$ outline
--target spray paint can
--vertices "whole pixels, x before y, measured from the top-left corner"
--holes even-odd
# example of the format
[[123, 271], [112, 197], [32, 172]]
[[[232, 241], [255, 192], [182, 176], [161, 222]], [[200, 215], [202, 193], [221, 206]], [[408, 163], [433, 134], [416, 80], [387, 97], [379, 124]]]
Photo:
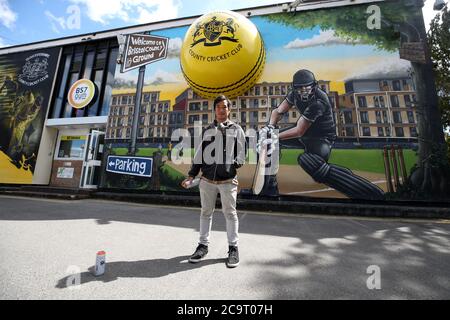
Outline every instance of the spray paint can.
[[99, 276], [104, 274], [106, 265], [106, 255], [105, 251], [100, 251], [98, 252], [97, 252], [95, 268], [95, 276]]

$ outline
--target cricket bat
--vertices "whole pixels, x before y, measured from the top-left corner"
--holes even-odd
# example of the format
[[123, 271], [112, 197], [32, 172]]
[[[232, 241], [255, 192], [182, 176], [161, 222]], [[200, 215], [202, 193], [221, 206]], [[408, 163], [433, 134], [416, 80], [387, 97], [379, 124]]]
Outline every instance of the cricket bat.
[[256, 167], [255, 173], [253, 178], [252, 189], [253, 194], [258, 195], [262, 190], [264, 186], [265, 176], [265, 170], [267, 150], [267, 145], [262, 148], [260, 155], [259, 153], [258, 161]]

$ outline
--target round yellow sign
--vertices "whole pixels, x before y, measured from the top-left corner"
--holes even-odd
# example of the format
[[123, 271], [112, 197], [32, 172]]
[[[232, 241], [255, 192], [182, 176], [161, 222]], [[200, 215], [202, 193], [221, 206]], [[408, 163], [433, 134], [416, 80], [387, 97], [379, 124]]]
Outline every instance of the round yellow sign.
[[81, 109], [85, 107], [90, 104], [96, 95], [97, 90], [96, 86], [93, 82], [88, 79], [80, 79], [73, 84], [70, 89], [68, 95], [68, 102], [72, 107], [77, 109]]
[[265, 50], [263, 41], [259, 32], [254, 24], [248, 19], [242, 15], [231, 11], [221, 11], [203, 15], [192, 24], [185, 35], [180, 54], [180, 62], [183, 75], [190, 86], [196, 93], [205, 98], [214, 98], [220, 94], [224, 94], [231, 98], [241, 95], [252, 87], [258, 79], [263, 70], [265, 62]]

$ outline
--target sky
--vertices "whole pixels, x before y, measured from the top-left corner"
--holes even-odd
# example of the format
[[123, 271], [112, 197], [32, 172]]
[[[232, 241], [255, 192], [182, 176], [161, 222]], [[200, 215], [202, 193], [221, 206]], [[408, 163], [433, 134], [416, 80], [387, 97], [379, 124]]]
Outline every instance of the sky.
[[[156, 21], [199, 15], [213, 11], [226, 9], [230, 10], [286, 2], [281, 0], [216, 0], [212, 1], [190, 0], [0, 0], [0, 47], [11, 46], [64, 37], [129, 26]], [[427, 26], [436, 13], [432, 9], [434, 0], [425, 0], [424, 17]]]

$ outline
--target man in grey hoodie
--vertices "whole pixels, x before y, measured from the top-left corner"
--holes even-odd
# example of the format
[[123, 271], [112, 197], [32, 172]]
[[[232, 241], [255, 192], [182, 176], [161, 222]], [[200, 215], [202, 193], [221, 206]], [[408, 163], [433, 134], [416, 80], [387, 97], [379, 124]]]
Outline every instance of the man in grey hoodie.
[[229, 248], [226, 264], [230, 268], [238, 266], [239, 262], [238, 243], [238, 218], [236, 208], [237, 191], [238, 187], [237, 170], [245, 163], [245, 135], [241, 127], [229, 119], [231, 104], [230, 100], [224, 95], [220, 95], [214, 101], [215, 120], [204, 132], [201, 145], [197, 148], [192, 167], [188, 173], [189, 177], [181, 183], [186, 188], [198, 174], [202, 171], [199, 187], [201, 200], [200, 231], [200, 239], [194, 254], [190, 257], [189, 262], [196, 263], [202, 260], [208, 252], [209, 239], [212, 223], [212, 218], [218, 193], [220, 193], [223, 213], [226, 219], [227, 236]]

